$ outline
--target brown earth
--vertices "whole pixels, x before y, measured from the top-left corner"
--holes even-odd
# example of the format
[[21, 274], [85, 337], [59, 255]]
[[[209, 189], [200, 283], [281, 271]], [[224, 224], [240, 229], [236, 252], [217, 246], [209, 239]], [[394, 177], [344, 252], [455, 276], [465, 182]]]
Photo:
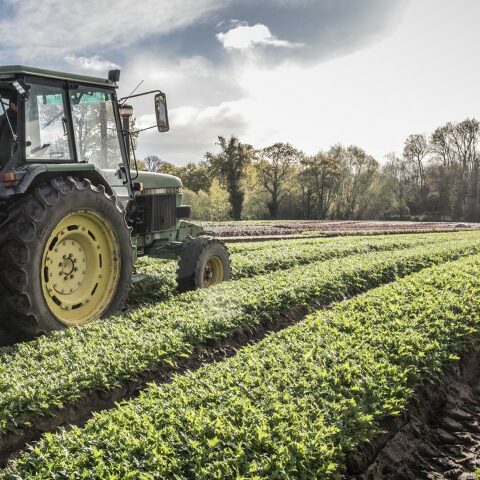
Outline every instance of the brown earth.
[[204, 225], [206, 230], [220, 237], [252, 237], [275, 236], [279, 237], [302, 234], [317, 233], [325, 236], [348, 235], [362, 234], [366, 235], [395, 233], [438, 232], [474, 229], [480, 228], [480, 224], [474, 223], [442, 222], [407, 222], [359, 221], [287, 221], [283, 222], [265, 223], [259, 222], [258, 224], [252, 223], [247, 224], [239, 223], [218, 224], [214, 223]]
[[383, 426], [386, 431], [348, 458], [348, 477], [360, 480], [377, 480], [381, 479], [404, 480], [424, 479], [441, 480], [453, 479], [460, 480], [478, 480], [475, 472], [480, 466], [480, 353], [471, 353], [465, 356], [437, 383], [425, 387], [418, 397], [400, 417], [386, 420]]

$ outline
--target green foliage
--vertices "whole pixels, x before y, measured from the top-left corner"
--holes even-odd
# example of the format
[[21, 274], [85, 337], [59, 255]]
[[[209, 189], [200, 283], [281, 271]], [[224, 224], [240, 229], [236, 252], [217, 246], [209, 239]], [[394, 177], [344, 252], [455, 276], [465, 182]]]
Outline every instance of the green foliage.
[[230, 136], [229, 140], [219, 135], [217, 144], [220, 148], [220, 153], [214, 153], [208, 152], [205, 154], [206, 164], [211, 172], [221, 179], [222, 183], [228, 192], [229, 196], [231, 211], [230, 211], [232, 219], [236, 220], [240, 220], [243, 206], [244, 196], [244, 192], [241, 187], [241, 181], [244, 176], [246, 167], [250, 164], [254, 154], [254, 150], [250, 145], [241, 143], [235, 136]]
[[[20, 456], [4, 475], [5, 480], [29, 478], [150, 478], [247, 479], [338, 478], [344, 467], [345, 454], [378, 433], [379, 421], [387, 415], [398, 415], [412, 397], [415, 388], [423, 382], [432, 380], [463, 351], [479, 346], [480, 291], [479, 256], [471, 257], [431, 268], [338, 305], [331, 311], [317, 312], [304, 322], [270, 336], [258, 344], [242, 349], [235, 357], [174, 379], [173, 383], [160, 386], [152, 385], [137, 399], [95, 416], [85, 427], [46, 436], [33, 450]], [[327, 270], [315, 279], [321, 291], [336, 290], [349, 276], [350, 290], [364, 290], [398, 274], [406, 274], [430, 263], [458, 255], [444, 246], [425, 249], [422, 266], [420, 251], [377, 262], [384, 253], [351, 259], [339, 282]], [[288, 302], [283, 285], [280, 281], [278, 302]], [[303, 278], [295, 276], [294, 289]], [[297, 290], [297, 300], [304, 298]]]
[[184, 191], [184, 203], [192, 206], [192, 219], [200, 219], [210, 221], [222, 221], [229, 218], [229, 209], [230, 211], [228, 193], [221, 185], [218, 179], [214, 178], [211, 183], [208, 193], [204, 192], [203, 190], [199, 190], [198, 193], [188, 190]]
[[28, 425], [32, 414], [46, 414], [54, 408], [68, 404], [95, 390], [107, 390], [118, 386], [120, 381], [136, 378], [143, 372], [163, 363], [170, 364], [177, 358], [191, 354], [194, 349], [225, 338], [237, 329], [249, 331], [266, 322], [274, 322], [281, 315], [296, 307], [311, 309], [330, 304], [434, 264], [480, 251], [480, 244], [477, 238], [447, 242], [437, 245], [423, 245], [406, 250], [376, 252], [302, 265], [268, 274], [221, 284], [209, 289], [198, 290], [177, 296], [169, 301], [140, 309], [80, 328], [73, 328], [52, 334], [27, 343], [18, 344], [0, 351], [0, 432]]
[[480, 217], [480, 122], [472, 117], [458, 123], [449, 122], [433, 131], [432, 135], [416, 134], [407, 136], [401, 158], [393, 152], [388, 154], [382, 166], [361, 148], [354, 145], [347, 147], [337, 144], [312, 156], [307, 156], [289, 144], [280, 142], [256, 151], [252, 146], [241, 143], [236, 137], [219, 137], [220, 152], [216, 153], [207, 152], [204, 161], [177, 167], [151, 155], [143, 160], [146, 169], [179, 175], [186, 188], [208, 198], [212, 179], [217, 178], [229, 193], [230, 215], [234, 220], [272, 218], [299, 219], [375, 219], [471, 220], [478, 221]]
[[[230, 246], [232, 266], [232, 279], [238, 279], [248, 277], [294, 266], [333, 258], [337, 258], [372, 251], [391, 250], [423, 245], [456, 238], [456, 232], [437, 235], [425, 234], [361, 237], [346, 237], [326, 240], [322, 239], [298, 240], [279, 242], [261, 242], [253, 244], [236, 246]], [[136, 284], [129, 297], [129, 306], [135, 306], [141, 304], [154, 303], [169, 298], [174, 294], [176, 287], [176, 262], [145, 257], [138, 260], [137, 272], [146, 275], [146, 279]], [[473, 233], [473, 237], [469, 237], [470, 233], [464, 233], [462, 238], [477, 238], [479, 234]]]

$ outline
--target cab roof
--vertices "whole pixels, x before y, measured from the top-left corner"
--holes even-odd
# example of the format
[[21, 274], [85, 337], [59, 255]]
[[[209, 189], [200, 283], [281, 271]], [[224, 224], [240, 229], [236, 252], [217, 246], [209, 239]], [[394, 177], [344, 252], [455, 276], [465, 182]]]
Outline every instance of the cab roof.
[[108, 79], [83, 75], [79, 75], [75, 74], [56, 71], [37, 68], [18, 65], [12, 66], [0, 66], [0, 77], [14, 75], [29, 75], [43, 78], [56, 79], [66, 81], [70, 81], [111, 87], [116, 88], [116, 84]]

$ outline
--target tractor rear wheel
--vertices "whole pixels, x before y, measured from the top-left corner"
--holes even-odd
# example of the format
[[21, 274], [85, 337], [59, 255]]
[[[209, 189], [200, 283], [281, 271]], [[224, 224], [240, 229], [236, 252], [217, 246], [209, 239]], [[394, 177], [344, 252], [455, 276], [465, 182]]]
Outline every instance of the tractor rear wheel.
[[205, 236], [201, 236], [189, 241], [186, 245], [180, 256], [178, 271], [178, 287], [180, 291], [186, 291], [201, 288], [208, 288], [231, 278], [231, 265], [228, 251], [223, 242], [211, 237]]
[[10, 327], [27, 336], [32, 336], [66, 327], [83, 325], [101, 317], [107, 316], [123, 308], [130, 288], [133, 266], [130, 234], [123, 211], [117, 206], [115, 197], [107, 194], [103, 186], [93, 186], [89, 180], [61, 177], [40, 185], [21, 199], [10, 208], [7, 222], [0, 240], [0, 278], [4, 291], [4, 301], [7, 311], [5, 317]]

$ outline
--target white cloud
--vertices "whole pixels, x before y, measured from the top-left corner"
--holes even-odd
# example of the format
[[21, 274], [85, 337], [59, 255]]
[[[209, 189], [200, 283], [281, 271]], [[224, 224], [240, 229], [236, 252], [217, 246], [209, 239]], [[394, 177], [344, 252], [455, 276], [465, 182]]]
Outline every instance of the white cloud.
[[406, 12], [402, 23], [388, 37], [367, 48], [361, 49], [351, 54], [314, 65], [303, 65], [285, 62], [274, 66], [263, 64], [255, 58], [237, 60], [237, 80], [253, 101], [254, 108], [243, 140], [261, 147], [280, 141], [288, 141], [310, 154], [336, 143], [359, 145], [379, 160], [390, 151], [402, 152], [404, 141], [409, 134], [426, 132], [430, 133], [437, 127], [449, 121], [460, 121], [468, 117], [479, 117], [478, 103], [472, 100], [476, 98], [480, 79], [480, 66], [474, 61], [480, 40], [480, 31], [476, 26], [480, 13], [480, 2], [460, 0], [454, 4], [447, 0], [426, 0], [422, 2], [412, 2]]
[[304, 44], [290, 42], [285, 40], [281, 40], [271, 33], [270, 29], [265, 24], [257, 24], [252, 26], [246, 25], [242, 25], [236, 26], [225, 32], [218, 33], [217, 38], [223, 45], [225, 49], [230, 50], [228, 49], [246, 50], [256, 46], [269, 46], [285, 48], [296, 48], [304, 46]]
[[[238, 76], [230, 64], [219, 66], [202, 57], [180, 58], [171, 61], [148, 53], [134, 58], [123, 66], [119, 95], [127, 95], [141, 80], [145, 80], [138, 92], [160, 89], [166, 93], [169, 111], [170, 131], [161, 135], [154, 129], [141, 133], [138, 142], [138, 159], [154, 154], [166, 160], [180, 165], [193, 161], [200, 161], [206, 151], [213, 149], [218, 135], [235, 135], [244, 136], [251, 119], [252, 101], [248, 98], [249, 93], [243, 90], [234, 79]], [[153, 95], [133, 99], [131, 103], [135, 110], [137, 128], [145, 128], [155, 124]]]
[[87, 57], [72, 55], [65, 56], [65, 61], [70, 65], [77, 69], [95, 72], [96, 73], [103, 73], [111, 69], [119, 69], [120, 66], [97, 55], [91, 57]]
[[[196, 73], [190, 78], [188, 66], [156, 64], [153, 71], [176, 73], [170, 82], [168, 73], [159, 81], [171, 99], [169, 106], [172, 111], [172, 130], [166, 135], [152, 134], [139, 139], [141, 154], [155, 153], [170, 161], [181, 163], [201, 158], [204, 152], [212, 148], [218, 134], [236, 134], [243, 141], [259, 147], [267, 146], [277, 141], [287, 141], [311, 154], [338, 142], [359, 145], [379, 160], [390, 151], [402, 152], [404, 139], [411, 133], [429, 132], [448, 121], [459, 121], [465, 118], [479, 115], [475, 100], [480, 80], [480, 67], [472, 60], [480, 40], [480, 32], [475, 26], [480, 10], [480, 3], [474, 6], [467, 0], [460, 0], [458, 8], [446, 0], [425, 0], [425, 2], [412, 2], [406, 12], [402, 23], [386, 38], [369, 47], [322, 63], [307, 65], [286, 61], [276, 65], [267, 64], [256, 56], [233, 56], [230, 70], [198, 62], [205, 77]], [[452, 25], [458, 25], [449, 35], [444, 34]], [[208, 112], [214, 110], [213, 121], [209, 120]], [[426, 35], [426, 18], [429, 22]]]
[[[138, 152], [138, 158], [143, 158], [148, 155], [154, 154], [169, 162], [180, 165], [190, 162], [196, 162], [201, 161], [205, 152], [215, 149], [214, 145], [219, 135], [224, 136], [236, 135], [243, 136], [248, 128], [249, 118], [249, 112], [253, 109], [252, 101], [248, 99], [223, 102], [217, 105], [213, 105], [202, 108], [187, 106], [171, 109], [169, 113], [171, 130], [165, 134], [160, 134], [153, 129], [140, 134]], [[153, 115], [145, 115], [138, 118], [138, 126], [150, 126]]]
[[12, 15], [0, 20], [0, 50], [8, 51], [15, 50], [16, 54], [23, 59], [35, 59], [39, 56], [51, 57], [51, 61], [61, 55], [77, 52], [114, 46], [118, 48], [132, 44], [153, 34], [166, 34], [187, 26], [199, 20], [209, 13], [222, 7], [220, 0], [144, 0], [138, 5], [132, 4], [131, 0], [117, 0], [113, 3], [109, 0], [84, 0], [80, 2], [51, 0], [42, 0], [41, 4], [36, 0], [23, 0], [12, 3], [14, 10]]

